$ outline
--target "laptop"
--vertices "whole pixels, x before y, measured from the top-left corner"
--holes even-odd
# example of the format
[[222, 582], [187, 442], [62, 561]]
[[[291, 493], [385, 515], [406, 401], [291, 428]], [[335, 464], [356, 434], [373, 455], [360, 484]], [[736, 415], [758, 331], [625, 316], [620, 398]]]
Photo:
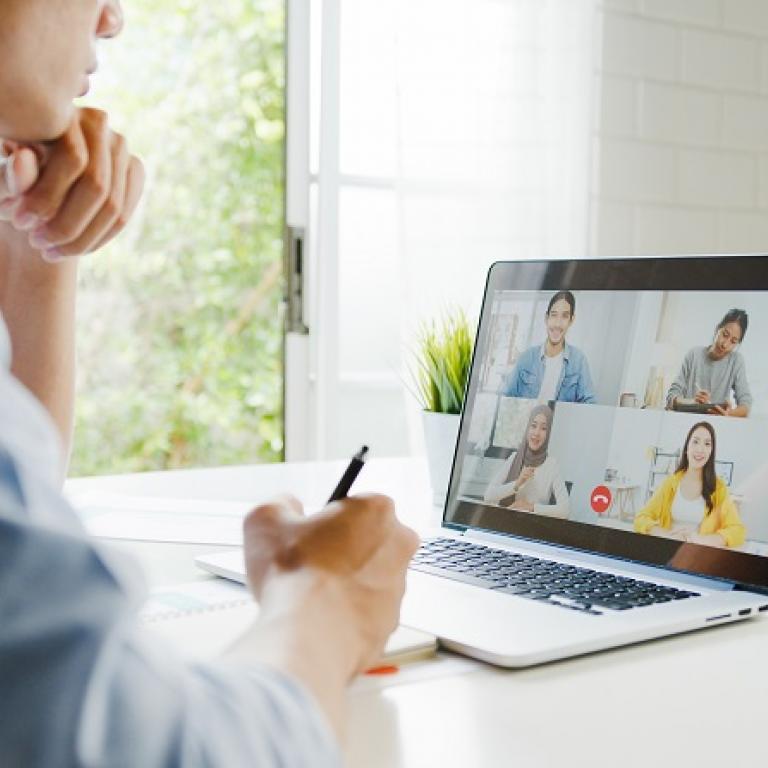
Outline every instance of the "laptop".
[[[760, 349], [768, 327], [768, 255], [500, 262], [489, 270], [441, 529], [423, 542], [410, 567], [400, 623], [438, 635], [444, 647], [505, 667], [521, 667], [768, 614], [768, 498], [763, 497], [768, 459], [764, 436], [768, 423], [768, 362]], [[668, 404], [703, 387], [728, 406], [727, 415], [679, 412]], [[242, 555], [225, 553], [197, 558], [198, 565], [218, 574], [243, 579]]]

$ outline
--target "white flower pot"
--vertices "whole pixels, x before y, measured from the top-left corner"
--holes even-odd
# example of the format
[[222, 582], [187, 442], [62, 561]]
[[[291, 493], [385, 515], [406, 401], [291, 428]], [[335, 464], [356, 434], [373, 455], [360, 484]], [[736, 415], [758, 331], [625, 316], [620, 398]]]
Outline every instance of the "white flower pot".
[[453, 458], [457, 439], [460, 421], [460, 415], [422, 411], [425, 441], [434, 505], [442, 507], [445, 503]]

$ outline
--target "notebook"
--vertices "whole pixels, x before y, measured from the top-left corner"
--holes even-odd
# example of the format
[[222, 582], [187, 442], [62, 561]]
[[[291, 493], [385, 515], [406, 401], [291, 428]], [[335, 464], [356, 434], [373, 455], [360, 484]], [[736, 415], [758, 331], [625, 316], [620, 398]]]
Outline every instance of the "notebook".
[[[258, 617], [258, 607], [245, 586], [218, 578], [184, 583], [153, 590], [140, 613], [143, 623], [172, 644], [181, 653], [190, 658], [203, 660], [213, 658], [224, 652], [252, 623]], [[400, 625], [390, 637], [380, 663], [394, 666], [429, 658], [437, 652], [437, 640], [435, 635]]]

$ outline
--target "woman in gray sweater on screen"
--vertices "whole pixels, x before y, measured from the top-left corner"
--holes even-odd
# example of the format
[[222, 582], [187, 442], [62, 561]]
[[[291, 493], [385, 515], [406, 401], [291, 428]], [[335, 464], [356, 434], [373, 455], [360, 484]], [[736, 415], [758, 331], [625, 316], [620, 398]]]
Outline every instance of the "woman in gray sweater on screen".
[[726, 416], [747, 417], [753, 402], [747, 379], [744, 357], [736, 350], [744, 339], [748, 325], [748, 316], [745, 310], [735, 308], [728, 311], [716, 327], [714, 339], [709, 346], [691, 348], [684, 358], [680, 371], [667, 392], [667, 407], [672, 410], [684, 409], [686, 404], [712, 405], [707, 412]]

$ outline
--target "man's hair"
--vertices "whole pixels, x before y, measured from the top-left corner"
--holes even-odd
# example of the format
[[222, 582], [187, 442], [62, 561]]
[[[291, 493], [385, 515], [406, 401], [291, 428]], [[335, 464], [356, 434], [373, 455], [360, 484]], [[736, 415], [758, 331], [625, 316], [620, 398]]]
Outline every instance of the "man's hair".
[[554, 294], [550, 300], [547, 309], [547, 316], [551, 311], [553, 306], [557, 301], [564, 300], [569, 304], [571, 312], [571, 317], [575, 317], [575, 297], [571, 291], [563, 290]]

